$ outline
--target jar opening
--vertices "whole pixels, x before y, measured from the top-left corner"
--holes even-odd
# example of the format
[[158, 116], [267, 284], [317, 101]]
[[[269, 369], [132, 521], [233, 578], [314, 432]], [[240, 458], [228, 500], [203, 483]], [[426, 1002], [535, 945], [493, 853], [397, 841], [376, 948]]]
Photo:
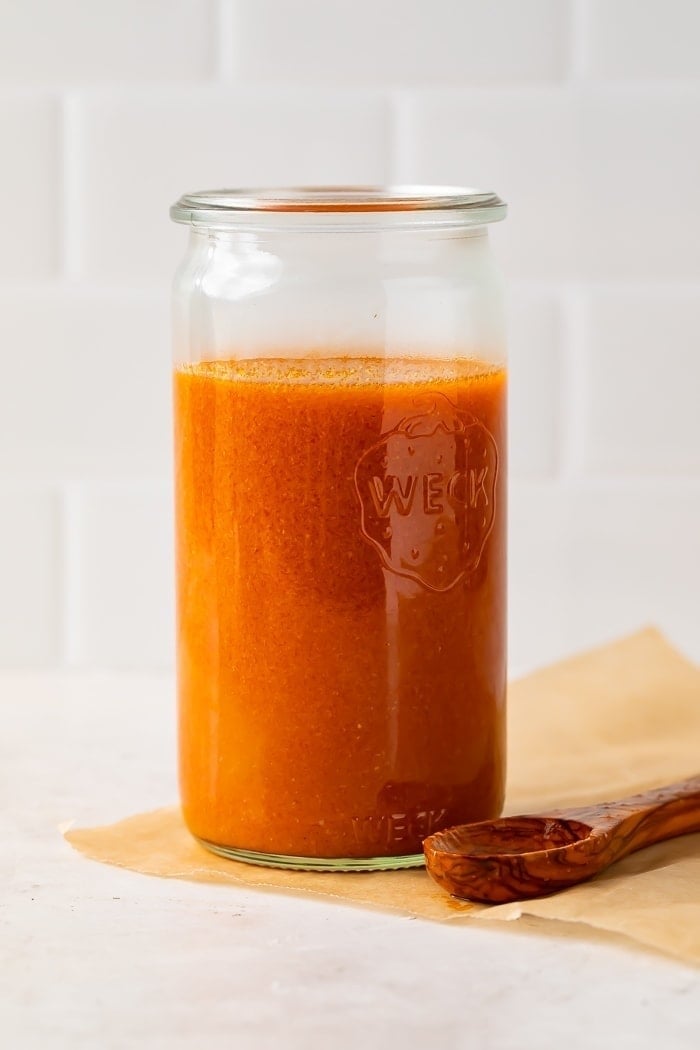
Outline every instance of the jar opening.
[[495, 193], [466, 187], [391, 185], [387, 186], [325, 186], [224, 189], [184, 194], [170, 209], [171, 218], [176, 222], [195, 225], [214, 226], [238, 225], [283, 216], [317, 217], [323, 224], [323, 216], [349, 220], [354, 216], [361, 223], [364, 216], [374, 221], [381, 220], [381, 212], [392, 225], [398, 220], [412, 224], [446, 225], [479, 225], [501, 220], [505, 217], [506, 205]]

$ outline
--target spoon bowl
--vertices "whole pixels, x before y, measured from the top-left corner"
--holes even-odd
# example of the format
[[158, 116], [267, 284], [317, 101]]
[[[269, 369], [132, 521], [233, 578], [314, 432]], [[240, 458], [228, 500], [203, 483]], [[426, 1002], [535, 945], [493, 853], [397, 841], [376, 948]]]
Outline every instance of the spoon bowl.
[[613, 802], [544, 814], [514, 816], [454, 827], [430, 836], [423, 843], [428, 873], [448, 892], [457, 897], [485, 903], [502, 903], [547, 895], [589, 879], [629, 853], [663, 839], [700, 830], [700, 775], [678, 783]]
[[539, 852], [551, 853], [556, 849], [562, 848], [587, 837], [592, 831], [591, 827], [578, 821], [545, 816], [520, 816], [455, 827], [433, 835], [430, 840], [431, 848], [445, 852], [464, 851], [473, 856], [498, 856], [528, 854]]
[[545, 816], [520, 816], [511, 818], [460, 826], [435, 834], [423, 843], [428, 869], [433, 878], [452, 894], [480, 902], [501, 903], [523, 898], [536, 878], [551, 893], [589, 877], [591, 826], [577, 821]]

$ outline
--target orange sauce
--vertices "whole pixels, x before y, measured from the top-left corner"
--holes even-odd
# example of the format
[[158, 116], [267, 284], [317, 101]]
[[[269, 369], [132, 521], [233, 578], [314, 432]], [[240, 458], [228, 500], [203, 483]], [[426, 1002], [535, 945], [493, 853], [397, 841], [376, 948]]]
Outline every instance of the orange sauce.
[[184, 816], [193, 834], [218, 846], [314, 858], [393, 856], [420, 852], [425, 835], [452, 824], [495, 817], [501, 810], [504, 781], [505, 631], [505, 372], [484, 362], [330, 357], [325, 360], [223, 360], [180, 366], [175, 375], [180, 771]]

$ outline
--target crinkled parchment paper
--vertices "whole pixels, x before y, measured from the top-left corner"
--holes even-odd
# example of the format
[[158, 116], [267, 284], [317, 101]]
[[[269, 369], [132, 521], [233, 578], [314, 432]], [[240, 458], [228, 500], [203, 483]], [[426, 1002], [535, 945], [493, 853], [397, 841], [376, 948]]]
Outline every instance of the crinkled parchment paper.
[[[685, 660], [654, 630], [646, 631], [547, 668], [511, 685], [509, 696], [509, 787], [506, 813], [531, 812], [615, 798], [696, 774], [700, 769], [700, 670]], [[681, 837], [635, 853], [592, 881], [541, 900], [489, 907], [452, 900], [437, 887], [423, 870], [374, 873], [308, 873], [259, 868], [221, 859], [207, 852], [188, 835], [177, 807], [132, 816], [110, 826], [67, 831], [66, 839], [86, 857], [151, 875], [205, 882], [230, 883], [288, 893], [309, 894], [440, 921], [538, 919], [558, 922], [560, 935], [606, 931], [696, 964], [700, 963], [700, 834]]]

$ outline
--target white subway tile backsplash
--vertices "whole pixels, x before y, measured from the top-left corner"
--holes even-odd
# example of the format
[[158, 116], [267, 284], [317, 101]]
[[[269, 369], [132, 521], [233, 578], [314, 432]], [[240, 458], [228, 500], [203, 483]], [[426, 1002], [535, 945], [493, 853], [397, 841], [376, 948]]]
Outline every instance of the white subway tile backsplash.
[[389, 111], [387, 101], [376, 95], [263, 89], [256, 92], [200, 92], [94, 96], [85, 100], [81, 124], [82, 183], [80, 190], [83, 207], [76, 247], [83, 274], [102, 279], [169, 281], [175, 265], [184, 252], [184, 229], [171, 226], [167, 207], [183, 192], [225, 186], [383, 182], [389, 174]]
[[696, 0], [588, 0], [587, 31], [583, 46], [586, 71], [590, 77], [618, 79], [628, 78], [646, 80], [654, 78], [700, 78], [700, 6]]
[[14, 281], [28, 278], [41, 279], [56, 273], [59, 253], [58, 241], [61, 218], [59, 211], [60, 184], [59, 110], [55, 100], [42, 95], [9, 93], [0, 95], [0, 141], [2, 145], [0, 169], [0, 198], [2, 202], [2, 250], [0, 254], [0, 281]]
[[574, 485], [517, 482], [511, 486], [509, 509], [509, 655], [511, 671], [517, 674], [585, 647], [595, 645], [652, 623], [660, 627], [693, 658], [700, 661], [700, 616], [697, 599], [700, 586], [700, 560], [696, 556], [700, 524], [700, 486], [664, 481], [613, 485], [597, 482]]
[[691, 91], [621, 90], [584, 95], [581, 105], [579, 177], [580, 181], [579, 218], [583, 247], [577, 272], [593, 281], [616, 280], [700, 280], [700, 209], [697, 205], [697, 188], [700, 183], [700, 87]]
[[68, 627], [68, 653], [71, 664], [125, 669], [166, 667], [172, 665], [174, 633], [174, 562], [171, 488], [168, 482], [96, 483], [83, 485], [73, 496], [75, 501], [71, 518], [76, 534], [73, 538], [76, 565], [73, 598]]
[[60, 505], [57, 493], [51, 488], [44, 489], [22, 483], [15, 484], [2, 480], [0, 488], [0, 666], [14, 667], [26, 665], [41, 666], [55, 665], [61, 658], [60, 616], [61, 590], [62, 585]]
[[565, 601], [560, 578], [566, 559], [566, 544], [570, 536], [567, 530], [567, 498], [565, 490], [559, 485], [550, 482], [529, 481], [509, 484], [508, 517], [508, 654], [510, 675], [524, 673], [548, 661], [565, 655], [570, 634], [565, 619], [571, 613]]
[[583, 390], [585, 430], [584, 469], [599, 475], [700, 476], [700, 354], [697, 349], [700, 332], [700, 288], [694, 293], [675, 290], [665, 293], [596, 291], [589, 294], [585, 336], [586, 358], [586, 384]]
[[399, 170], [400, 181], [467, 183], [497, 190], [510, 204], [510, 215], [500, 239], [508, 273], [519, 278], [605, 280], [636, 279], [683, 280], [700, 278], [700, 209], [691, 206], [700, 177], [700, 90], [656, 93], [649, 90], [588, 91], [572, 88], [568, 90], [438, 91], [416, 94], [403, 100]]
[[585, 642], [587, 637], [616, 636], [645, 624], [657, 624], [694, 659], [700, 661], [700, 611], [697, 597], [700, 592], [700, 560], [697, 555], [700, 526], [700, 485], [660, 479], [642, 484], [627, 482], [606, 487], [599, 483], [572, 490], [566, 527], [571, 536], [561, 579], [561, 611], [569, 638]]
[[[560, 657], [578, 647], [594, 645], [654, 621], [693, 657], [699, 659], [697, 594], [700, 587], [700, 562], [693, 555], [700, 530], [700, 487], [669, 483], [615, 486], [598, 483], [570, 486], [547, 482], [515, 482], [510, 489], [510, 665], [518, 673]], [[168, 484], [97, 484], [85, 486], [77, 497], [77, 511], [73, 516], [78, 557], [70, 634], [70, 663], [121, 668], [167, 666], [172, 660], [174, 606], [171, 495]]]
[[554, 295], [528, 292], [514, 289], [509, 296], [508, 313], [509, 375], [509, 469], [512, 478], [542, 478], [554, 476], [559, 468], [561, 435], [561, 344], [562, 334], [559, 303]]
[[233, 35], [233, 75], [242, 82], [257, 81], [294, 83], [395, 84], [545, 81], [561, 79], [567, 67], [570, 3], [564, 0], [491, 0], [490, 4], [477, 0], [406, 0], [357, 0], [353, 3], [332, 4], [324, 0], [298, 0], [287, 5], [276, 0], [225, 0], [233, 9], [230, 31]]
[[41, 479], [78, 479], [82, 477], [168, 475], [170, 460], [170, 317], [167, 297], [107, 292], [62, 291], [58, 289], [0, 292], [0, 347], [4, 348], [0, 404], [0, 475]]
[[509, 217], [496, 235], [500, 258], [509, 276], [518, 278], [565, 277], [572, 269], [572, 246], [577, 243], [576, 202], [572, 190], [577, 176], [576, 153], [577, 146], [571, 99], [565, 93], [538, 89], [518, 91], [437, 91], [411, 95], [404, 100], [398, 181], [470, 185], [495, 190], [509, 203]]
[[0, 36], [0, 83], [68, 84], [116, 81], [121, 83], [194, 80], [212, 77], [214, 69], [215, 0], [122, 0], [118, 3], [71, 0], [21, 0], [3, 5], [2, 32]]
[[699, 660], [700, 415], [696, 406], [700, 384], [700, 206], [700, 5], [689, 0], [434, 0], [359, 0], [351, 5], [308, 0], [104, 0], [20, 0], [4, 5], [0, 46], [0, 195], [4, 201], [0, 269], [0, 666], [57, 665], [65, 654], [73, 665], [156, 668], [171, 663], [173, 632], [169, 281], [184, 250], [187, 231], [170, 223], [167, 207], [184, 191], [223, 185], [387, 181], [470, 183], [496, 189], [511, 205], [507, 222], [493, 229], [494, 248], [509, 281], [511, 528], [511, 666], [521, 670], [652, 621]]

